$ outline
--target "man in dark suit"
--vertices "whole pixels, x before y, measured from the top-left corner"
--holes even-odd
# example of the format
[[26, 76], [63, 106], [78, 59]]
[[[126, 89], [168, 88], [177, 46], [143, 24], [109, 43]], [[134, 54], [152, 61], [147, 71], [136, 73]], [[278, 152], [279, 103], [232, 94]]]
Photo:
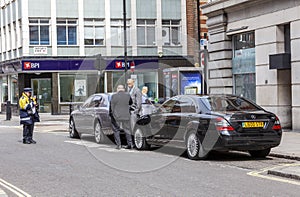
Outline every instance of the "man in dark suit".
[[125, 89], [123, 85], [118, 85], [117, 89], [117, 93], [113, 94], [110, 103], [110, 112], [109, 112], [111, 119], [112, 123], [112, 127], [114, 132], [115, 141], [117, 145], [117, 149], [121, 149], [120, 130], [124, 130], [126, 135], [127, 143], [126, 149], [130, 149], [133, 148], [132, 138], [131, 135], [130, 114], [130, 107], [132, 104], [132, 100], [130, 95], [126, 92], [125, 93]]
[[128, 92], [129, 92], [132, 99], [133, 104], [132, 105], [133, 111], [131, 113], [131, 126], [133, 130], [136, 123], [137, 119], [141, 112], [142, 100], [142, 94], [139, 88], [135, 86], [135, 81], [133, 79], [129, 79], [127, 80]]

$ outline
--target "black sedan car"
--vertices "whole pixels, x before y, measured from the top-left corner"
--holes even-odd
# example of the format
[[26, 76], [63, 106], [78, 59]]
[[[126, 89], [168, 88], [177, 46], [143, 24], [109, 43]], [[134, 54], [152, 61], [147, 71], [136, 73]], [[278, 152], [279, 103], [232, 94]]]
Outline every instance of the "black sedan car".
[[78, 106], [78, 109], [73, 111], [70, 116], [69, 123], [69, 134], [71, 138], [80, 138], [80, 134], [87, 134], [94, 135], [96, 143], [101, 143], [105, 141], [106, 137], [104, 136], [113, 134], [111, 127], [111, 122], [109, 114], [109, 105], [110, 99], [112, 94], [108, 93], [100, 93], [96, 94], [90, 96], [81, 106]]
[[165, 102], [152, 114], [148, 118], [148, 123], [138, 125], [134, 130], [134, 139], [137, 150], [148, 149], [152, 145], [157, 145], [161, 146], [166, 145], [183, 147], [187, 150], [187, 154], [190, 159], [205, 159], [212, 150], [233, 150], [248, 151], [252, 157], [266, 157], [270, 152], [271, 148], [278, 146], [280, 144], [282, 133], [280, 122], [276, 115], [263, 109], [263, 108], [245, 98], [233, 95], [211, 95], [207, 96], [193, 95], [180, 95], [171, 98]]

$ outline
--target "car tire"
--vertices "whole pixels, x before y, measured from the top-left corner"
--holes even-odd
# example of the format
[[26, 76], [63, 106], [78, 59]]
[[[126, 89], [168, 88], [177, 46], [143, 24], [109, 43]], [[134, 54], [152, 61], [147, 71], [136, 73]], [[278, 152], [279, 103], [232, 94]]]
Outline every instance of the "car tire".
[[149, 150], [150, 148], [150, 144], [147, 143], [145, 135], [142, 129], [138, 127], [139, 128], [135, 129], [134, 136], [134, 143], [137, 150]]
[[98, 121], [96, 121], [94, 128], [94, 135], [96, 143], [101, 144], [99, 143], [104, 143], [105, 141], [105, 135], [103, 133], [100, 122]]
[[264, 158], [269, 155], [269, 154], [271, 150], [271, 148], [267, 148], [269, 149], [257, 150], [252, 150], [248, 151], [251, 156], [257, 158]]
[[74, 120], [72, 118], [69, 122], [69, 134], [70, 138], [75, 138], [79, 139], [80, 137], [80, 136], [76, 129]]
[[203, 147], [201, 142], [200, 141], [199, 137], [198, 137], [196, 132], [192, 131], [188, 133], [186, 137], [186, 150], [189, 159], [194, 160], [204, 159], [207, 158], [208, 154], [208, 153]]

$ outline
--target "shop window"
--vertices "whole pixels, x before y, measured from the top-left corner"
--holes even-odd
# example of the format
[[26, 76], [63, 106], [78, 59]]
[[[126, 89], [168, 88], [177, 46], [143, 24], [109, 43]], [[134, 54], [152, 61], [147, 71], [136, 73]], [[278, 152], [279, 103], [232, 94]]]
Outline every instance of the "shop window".
[[16, 75], [12, 75], [11, 78], [11, 94], [12, 92], [11, 98], [11, 102], [15, 104], [17, 104], [20, 96], [19, 94], [18, 81], [18, 76]]
[[255, 66], [255, 41], [254, 32], [249, 32], [240, 34], [233, 36], [233, 45], [234, 45], [233, 49], [232, 70], [234, 77], [234, 93], [245, 97], [254, 101], [256, 97]]
[[256, 96], [255, 91], [256, 93], [255, 73], [251, 73], [247, 74], [242, 74], [236, 75], [234, 76], [235, 84], [235, 94], [242, 96], [251, 100], [254, 101], [256, 100]]
[[137, 19], [137, 43], [138, 45], [142, 45], [151, 46], [156, 45], [155, 30], [155, 20], [143, 20], [139, 19], [138, 21]]
[[1, 88], [2, 95], [1, 102], [7, 102], [8, 100], [8, 81], [7, 77], [3, 77], [2, 79]]
[[77, 102], [84, 102], [88, 95], [87, 92], [87, 76], [85, 75], [60, 75], [59, 80], [59, 86], [60, 92], [59, 90], [60, 96], [60, 103]]
[[50, 27], [49, 19], [30, 19], [29, 22], [30, 43], [30, 45], [49, 45], [50, 43], [49, 27]]
[[57, 44], [60, 45], [77, 45], [77, 20], [72, 20], [66, 19], [64, 20], [57, 20]]
[[104, 20], [91, 19], [87, 19], [85, 20], [84, 33], [84, 41], [85, 45], [91, 45], [93, 46], [102, 45], [103, 47], [104, 43], [105, 34], [104, 25]]
[[[153, 100], [159, 96], [158, 93], [158, 79], [157, 72], [151, 72], [147, 71], [141, 72], [143, 71], [137, 71], [139, 72], [135, 72], [133, 76], [128, 76], [131, 77], [136, 76], [135, 82], [135, 86], [139, 88], [141, 91], [144, 86], [146, 86], [148, 89], [147, 95], [149, 99], [149, 100]], [[120, 84], [124, 85], [124, 72], [112, 72], [110, 76], [110, 73], [108, 76], [108, 80], [107, 91], [109, 92], [113, 91], [112, 92], [116, 91], [116, 87]]]
[[[111, 42], [112, 46], [124, 46], [124, 27], [123, 20], [111, 20]], [[131, 21], [127, 20], [127, 28], [127, 45], [130, 45], [130, 26], [130, 22]]]
[[163, 45], [168, 46], [176, 46], [180, 45], [181, 26], [180, 21], [181, 20], [163, 20], [162, 23], [162, 33]]

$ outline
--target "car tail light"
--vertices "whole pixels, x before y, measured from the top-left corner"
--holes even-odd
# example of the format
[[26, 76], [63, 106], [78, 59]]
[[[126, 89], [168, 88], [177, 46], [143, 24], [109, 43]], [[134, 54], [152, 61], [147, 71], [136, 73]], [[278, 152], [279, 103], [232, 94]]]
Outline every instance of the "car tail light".
[[223, 118], [220, 117], [216, 119], [216, 123], [215, 123], [217, 131], [221, 132], [222, 133], [230, 131], [234, 131], [234, 129], [228, 122], [228, 121]]
[[274, 124], [272, 128], [274, 130], [278, 130], [276, 131], [281, 130], [281, 125], [279, 120], [277, 116], [276, 115], [276, 119]]

